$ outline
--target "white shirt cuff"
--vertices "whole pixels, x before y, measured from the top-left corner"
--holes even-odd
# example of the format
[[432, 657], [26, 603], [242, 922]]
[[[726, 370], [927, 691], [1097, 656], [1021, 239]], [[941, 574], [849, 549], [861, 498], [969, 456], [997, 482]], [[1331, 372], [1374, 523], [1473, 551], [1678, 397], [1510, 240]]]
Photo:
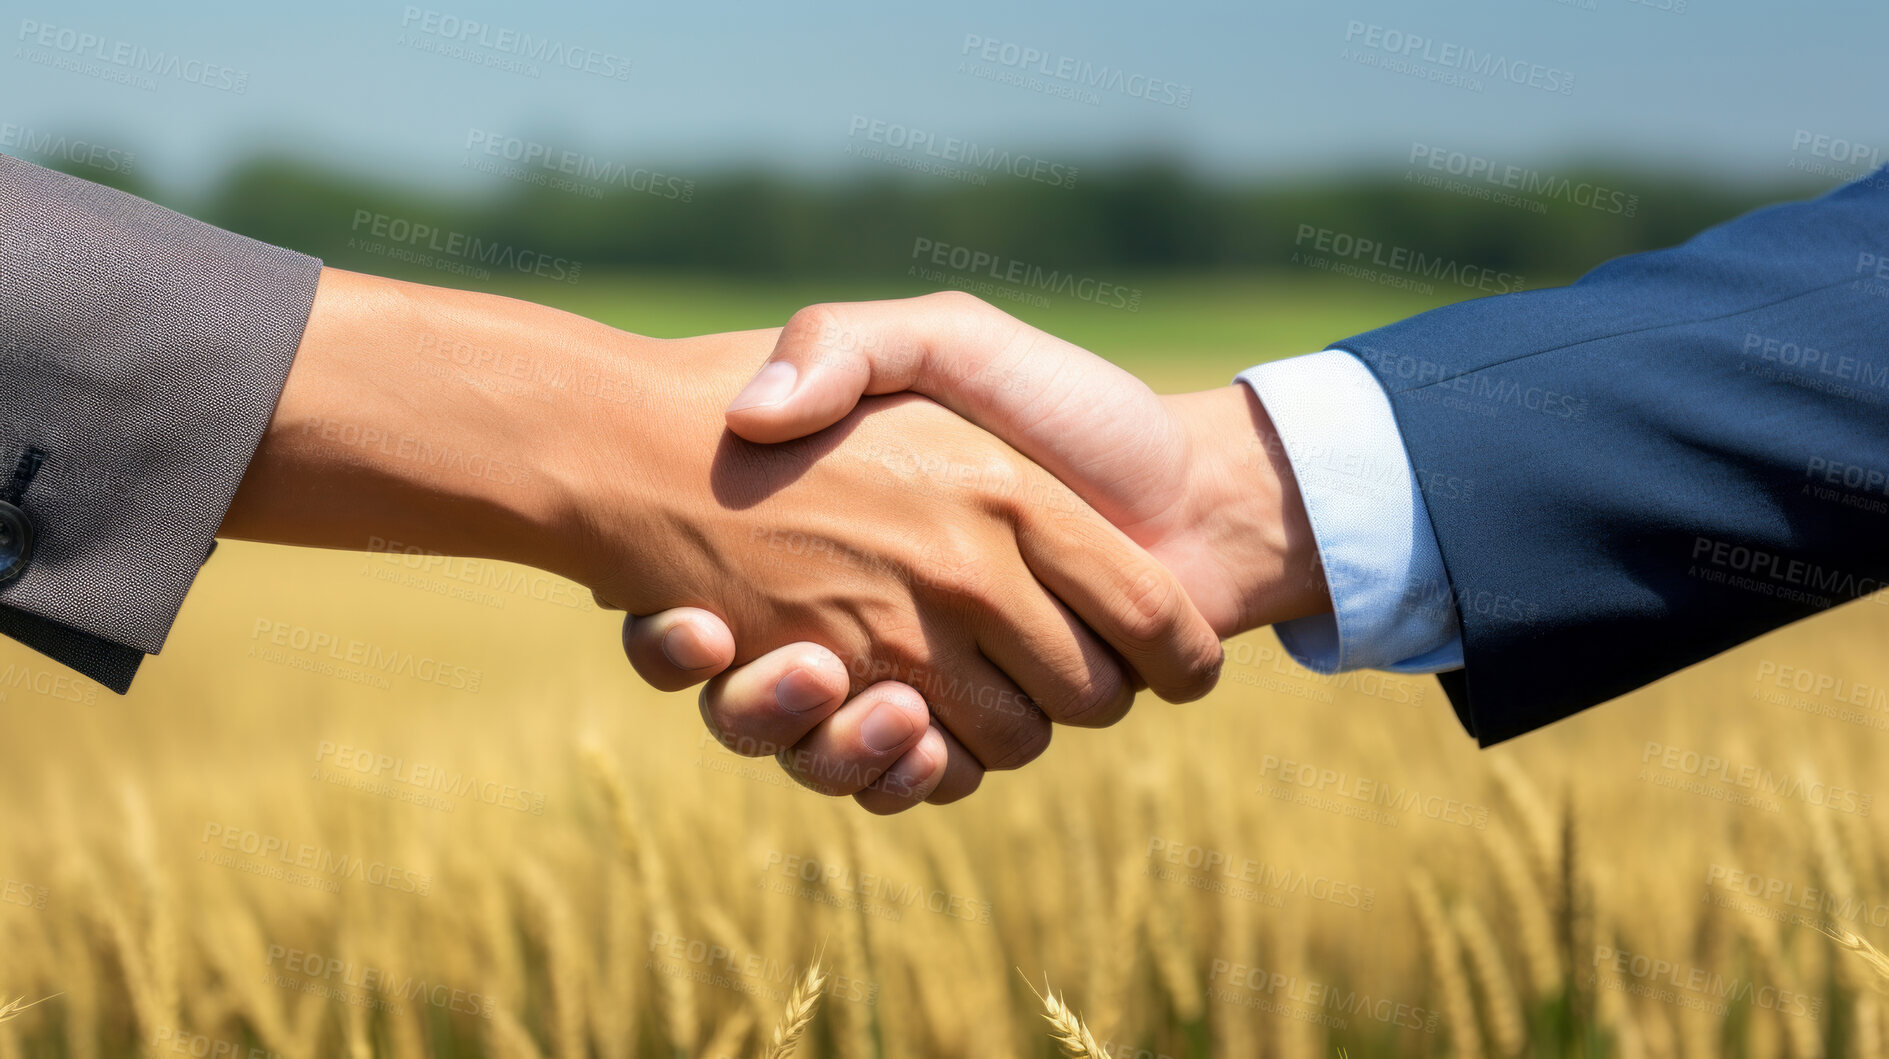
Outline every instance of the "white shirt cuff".
[[1292, 620], [1274, 626], [1283, 646], [1304, 667], [1324, 674], [1364, 668], [1423, 674], [1462, 667], [1462, 647], [1454, 600], [1425, 504], [1386, 394], [1369, 368], [1347, 351], [1333, 349], [1259, 365], [1237, 377], [1257, 394], [1274, 425], [1299, 485], [1333, 601], [1334, 613]]

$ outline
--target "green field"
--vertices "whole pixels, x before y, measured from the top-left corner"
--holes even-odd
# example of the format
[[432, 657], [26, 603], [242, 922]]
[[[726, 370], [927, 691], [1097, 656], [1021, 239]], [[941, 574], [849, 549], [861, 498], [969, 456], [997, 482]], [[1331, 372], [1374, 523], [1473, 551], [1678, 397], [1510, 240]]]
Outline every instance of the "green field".
[[[1226, 383], [1237, 372], [1265, 360], [1316, 350], [1336, 341], [1448, 302], [1451, 297], [1418, 295], [1345, 280], [1288, 276], [1163, 277], [1122, 283], [1144, 292], [1138, 311], [1105, 308], [1071, 298], [1051, 298], [1048, 307], [992, 302], [1024, 320], [1117, 362], [1149, 380], [1160, 391], [1196, 390]], [[575, 283], [511, 283], [483, 288], [561, 307], [624, 329], [661, 337], [778, 326], [798, 308], [816, 302], [908, 297], [933, 289], [916, 282], [829, 282], [800, 285], [775, 282], [601, 274], [585, 276]]]

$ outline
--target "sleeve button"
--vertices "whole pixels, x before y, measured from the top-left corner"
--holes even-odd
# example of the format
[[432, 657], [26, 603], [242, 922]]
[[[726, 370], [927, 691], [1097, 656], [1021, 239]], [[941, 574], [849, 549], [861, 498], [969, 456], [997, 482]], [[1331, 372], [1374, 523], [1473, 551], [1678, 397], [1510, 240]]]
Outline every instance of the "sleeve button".
[[23, 510], [12, 502], [0, 501], [0, 584], [8, 581], [19, 575], [27, 566], [31, 556], [33, 541], [32, 527]]

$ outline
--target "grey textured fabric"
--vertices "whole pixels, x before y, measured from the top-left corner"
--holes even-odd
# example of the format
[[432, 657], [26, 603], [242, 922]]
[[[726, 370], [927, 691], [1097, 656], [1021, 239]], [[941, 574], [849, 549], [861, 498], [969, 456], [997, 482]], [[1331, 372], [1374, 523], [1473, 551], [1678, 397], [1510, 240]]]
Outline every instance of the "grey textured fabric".
[[45, 451], [46, 461], [19, 503], [33, 523], [36, 543], [27, 569], [0, 588], [0, 630], [122, 693], [143, 657], [161, 649], [274, 409], [306, 324], [322, 265], [312, 258], [228, 233], [126, 194], [0, 155], [0, 456], [2, 477], [29, 445]]

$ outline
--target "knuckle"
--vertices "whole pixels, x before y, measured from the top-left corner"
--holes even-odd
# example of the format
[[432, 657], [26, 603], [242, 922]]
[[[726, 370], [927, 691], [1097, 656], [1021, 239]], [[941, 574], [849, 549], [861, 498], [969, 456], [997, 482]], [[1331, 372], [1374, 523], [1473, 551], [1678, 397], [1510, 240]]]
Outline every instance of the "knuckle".
[[1132, 704], [1133, 692], [1124, 677], [1112, 667], [1107, 671], [1089, 676], [1086, 680], [1061, 690], [1055, 703], [1038, 703], [1054, 722], [1080, 727], [1107, 727], [1122, 719]]
[[927, 541], [916, 572], [917, 581], [943, 595], [959, 598], [976, 598], [982, 596], [989, 579], [983, 567], [987, 550], [974, 535], [958, 527], [945, 525]]
[[1118, 629], [1126, 644], [1140, 652], [1150, 652], [1163, 646], [1178, 630], [1186, 604], [1182, 590], [1172, 577], [1145, 568], [1130, 580], [1124, 590], [1123, 605], [1117, 615]]
[[984, 509], [1013, 523], [1022, 515], [1025, 476], [1016, 459], [1004, 452], [993, 450], [986, 453], [973, 465], [974, 487]]
[[774, 755], [777, 764], [792, 778], [801, 785], [818, 793], [836, 797], [850, 795], [864, 788], [865, 782], [859, 766], [840, 755], [825, 753], [801, 747], [791, 747], [778, 750]]
[[1208, 639], [1192, 652], [1183, 667], [1183, 685], [1179, 697], [1189, 700], [1205, 696], [1217, 685], [1224, 661], [1224, 650], [1217, 639]]
[[954, 313], [979, 313], [992, 311], [993, 307], [982, 299], [965, 291], [955, 290], [942, 290], [925, 295], [921, 297], [934, 304], [941, 310]]
[[996, 736], [990, 751], [992, 757], [984, 764], [988, 771], [1005, 771], [1022, 767], [1039, 757], [1050, 745], [1052, 734], [1051, 722], [1039, 712], [1033, 712], [1032, 716], [1021, 719]]
[[744, 712], [724, 696], [718, 695], [705, 686], [699, 697], [698, 703], [701, 716], [710, 733], [723, 748], [744, 757], [763, 757], [775, 755], [783, 749], [757, 721], [752, 714]]
[[926, 666], [931, 658], [931, 649], [922, 619], [909, 601], [881, 600], [871, 604], [862, 612], [861, 623], [870, 631], [870, 638], [845, 663], [855, 691], [888, 679], [901, 679], [895, 674], [915, 672]]
[[796, 311], [784, 326], [778, 343], [783, 351], [802, 354], [830, 352], [842, 345], [847, 334], [841, 310], [832, 303], [817, 303]]
[[950, 804], [963, 799], [974, 793], [981, 785], [985, 770], [972, 766], [965, 766], [958, 775], [943, 782], [925, 799], [929, 804], [938, 805]]

